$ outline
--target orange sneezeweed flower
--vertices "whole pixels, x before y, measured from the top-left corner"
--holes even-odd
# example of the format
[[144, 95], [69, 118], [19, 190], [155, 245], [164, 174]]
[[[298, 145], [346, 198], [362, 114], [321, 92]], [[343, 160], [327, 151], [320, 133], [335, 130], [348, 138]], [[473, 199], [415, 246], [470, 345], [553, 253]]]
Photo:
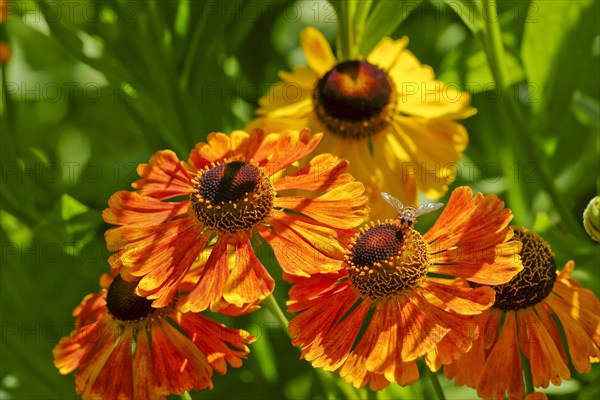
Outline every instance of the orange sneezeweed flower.
[[[317, 155], [300, 167], [295, 163], [312, 152], [322, 138], [321, 134], [311, 135], [309, 130], [266, 134], [258, 129], [249, 134], [238, 130], [231, 134], [215, 133], [209, 135], [206, 143], [199, 143], [190, 154], [187, 161], [180, 161], [172, 150], [158, 151], [147, 164], [139, 165], [138, 172], [142, 178], [133, 184], [135, 192], [122, 191], [114, 194], [109, 201], [109, 208], [102, 213], [105, 221], [119, 226], [106, 231], [108, 249], [116, 252], [108, 261], [128, 281], [141, 279], [135, 293], [153, 300], [153, 307], [163, 307], [169, 304], [189, 269], [200, 271], [198, 277], [181, 303], [182, 311], [218, 310], [231, 305], [247, 311], [273, 291], [274, 281], [258, 259], [250, 242], [251, 237], [268, 243], [284, 271], [289, 274], [307, 276], [312, 273], [335, 270], [342, 262], [340, 241], [347, 239], [350, 229], [361, 223], [368, 212], [363, 185], [346, 173], [348, 162], [330, 154]], [[205, 248], [212, 248], [207, 260], [198, 256]]]
[[455, 163], [460, 159], [469, 141], [465, 127], [454, 121], [474, 115], [476, 110], [470, 107], [470, 95], [436, 79], [431, 67], [424, 65], [407, 49], [408, 41], [407, 37], [397, 40], [384, 37], [368, 56], [352, 60], [337, 60], [324, 36], [314, 28], [306, 28], [301, 34], [300, 41], [309, 67], [296, 68], [291, 72], [280, 72], [281, 83], [274, 85], [260, 101], [256, 119], [247, 124], [247, 129], [260, 128], [270, 131], [307, 127], [325, 134], [318, 150], [334, 153], [350, 161], [350, 172], [367, 187], [372, 220], [385, 219], [385, 205], [378, 194], [382, 191], [393, 193], [405, 204], [416, 204], [418, 191], [430, 198], [439, 198], [445, 193], [456, 175]]
[[[444, 368], [446, 376], [460, 385], [466, 384], [477, 389], [479, 395], [485, 398], [504, 399], [506, 394], [512, 399], [521, 399], [524, 395], [522, 355], [529, 361], [534, 387], [547, 388], [550, 382], [557, 386], [564, 380], [570, 379], [569, 362], [555, 319], [559, 320], [564, 330], [571, 361], [576, 370], [581, 373], [590, 371], [592, 362], [598, 362], [600, 355], [600, 302], [590, 290], [584, 288], [570, 276], [574, 269], [574, 261], [568, 261], [562, 271], [557, 271], [555, 259], [549, 245], [537, 234], [523, 228], [514, 228], [515, 238], [523, 243], [521, 254], [524, 270], [508, 283], [492, 287], [496, 292], [496, 299], [493, 307], [477, 317], [482, 334], [468, 354]], [[534, 396], [543, 396], [540, 392]]]
[[302, 347], [302, 357], [327, 370], [339, 370], [341, 377], [359, 387], [367, 385], [374, 390], [380, 390], [393, 381], [405, 386], [418, 379], [417, 358], [435, 351], [442, 363], [447, 364], [469, 350], [478, 333], [473, 317], [491, 306], [494, 301], [494, 290], [488, 287], [458, 288], [451, 283], [458, 277], [480, 284], [500, 284], [508, 281], [522, 269], [518, 254], [522, 244], [511, 240], [513, 233], [508, 225], [513, 215], [495, 195], [474, 195], [469, 188], [462, 187], [453, 191], [448, 204], [435, 224], [424, 236], [403, 222], [401, 217], [365, 227], [355, 237], [347, 252], [343, 267], [334, 273], [317, 274], [307, 278], [297, 277], [290, 291], [289, 311], [298, 313], [290, 322], [289, 328], [294, 344]]
[[164, 399], [171, 394], [180, 394], [193, 389], [213, 388], [212, 375], [214, 369], [221, 374], [226, 374], [228, 364], [234, 367], [240, 367], [249, 350], [246, 345], [254, 341], [253, 337], [243, 330], [232, 329], [199, 314], [178, 312], [173, 304], [160, 309], [151, 307], [151, 301], [134, 295], [136, 282], [126, 282], [117, 274], [115, 278], [104, 274], [101, 279], [102, 292], [86, 296], [73, 313], [76, 318], [75, 330], [68, 336], [61, 339], [53, 351], [54, 363], [62, 375], [76, 371], [76, 392], [86, 399]]

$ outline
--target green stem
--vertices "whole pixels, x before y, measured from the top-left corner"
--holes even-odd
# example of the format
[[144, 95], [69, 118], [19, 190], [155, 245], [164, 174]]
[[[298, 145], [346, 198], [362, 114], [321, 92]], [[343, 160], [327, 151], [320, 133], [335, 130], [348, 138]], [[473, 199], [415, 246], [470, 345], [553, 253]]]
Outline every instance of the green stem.
[[[546, 157], [532, 139], [532, 132], [515, 100], [507, 94], [509, 89], [509, 81], [506, 70], [505, 54], [497, 10], [496, 0], [483, 0], [483, 5], [489, 13], [484, 20], [483, 40], [484, 48], [490, 69], [495, 81], [504, 94], [502, 98], [511, 121], [515, 123], [517, 129], [505, 129], [505, 143], [513, 144], [510, 150], [515, 150], [517, 154], [516, 160], [535, 159], [538, 163], [540, 183], [551, 198], [559, 212], [563, 221], [574, 234], [582, 231], [582, 227], [563, 202], [554, 184], [552, 171], [548, 165]], [[516, 182], [512, 189], [516, 192], [515, 196], [520, 204], [529, 204], [521, 187], [524, 182]], [[520, 211], [526, 214], [529, 210], [525, 209]], [[521, 219], [526, 220], [526, 216], [521, 214]], [[518, 164], [512, 164], [517, 168]]]
[[187, 392], [185, 392], [181, 394], [180, 397], [183, 400], [192, 400], [192, 399], [191, 395]]
[[265, 305], [278, 321], [281, 326], [290, 337], [291, 338], [288, 328], [289, 322], [287, 318], [278, 304], [273, 294], [272, 294], [266, 298], [264, 302]]
[[532, 393], [534, 393], [535, 389], [533, 383], [531, 369], [530, 364], [527, 358], [523, 355], [521, 356], [522, 360], [522, 364], [524, 375], [524, 379], [526, 388], [526, 392], [525, 395]]
[[445, 396], [437, 375], [437, 373], [433, 371], [427, 366], [425, 362], [423, 362], [426, 371], [428, 371], [429, 376], [430, 376], [433, 387], [436, 394], [437, 399], [441, 400], [445, 400]]
[[355, 34], [354, 23], [354, 17], [356, 10], [356, 2], [351, 0], [342, 0], [340, 3], [340, 12], [338, 16], [338, 36], [340, 45], [341, 59], [346, 60], [354, 59]]

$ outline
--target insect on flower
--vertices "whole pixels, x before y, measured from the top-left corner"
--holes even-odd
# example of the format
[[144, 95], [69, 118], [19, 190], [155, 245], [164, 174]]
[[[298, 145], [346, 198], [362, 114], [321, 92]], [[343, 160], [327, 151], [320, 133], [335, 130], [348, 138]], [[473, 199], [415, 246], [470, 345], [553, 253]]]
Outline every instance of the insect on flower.
[[385, 192], [381, 192], [381, 195], [388, 204], [397, 211], [401, 226], [408, 229], [414, 225], [418, 216], [437, 210], [444, 206], [444, 203], [430, 203], [422, 205], [417, 208], [410, 206], [405, 206], [400, 200]]

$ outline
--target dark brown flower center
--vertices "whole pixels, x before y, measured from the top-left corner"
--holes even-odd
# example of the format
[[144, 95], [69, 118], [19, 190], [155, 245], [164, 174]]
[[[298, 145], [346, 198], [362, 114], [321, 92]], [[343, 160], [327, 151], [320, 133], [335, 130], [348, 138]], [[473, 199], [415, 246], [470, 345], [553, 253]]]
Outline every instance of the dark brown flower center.
[[428, 246], [419, 233], [411, 228], [404, 228], [394, 223], [386, 223], [365, 229], [356, 237], [351, 245], [351, 253], [346, 257], [345, 262], [351, 284], [364, 296], [372, 301], [376, 301], [398, 295], [419, 285], [426, 275], [429, 265], [429, 255]]
[[495, 307], [505, 311], [516, 310], [533, 306], [545, 299], [551, 292], [556, 280], [556, 263], [549, 245], [537, 234], [522, 228], [514, 228], [514, 239], [522, 242], [523, 246], [520, 254], [524, 269], [509, 282], [502, 285], [492, 286], [496, 293]]
[[132, 321], [142, 319], [149, 315], [155, 310], [151, 305], [151, 301], [136, 295], [135, 290], [138, 282], [127, 282], [122, 279], [120, 275], [117, 275], [109, 287], [107, 292], [106, 301], [106, 305], [110, 314], [117, 319], [125, 321]]
[[275, 192], [268, 178], [259, 167], [239, 161], [234, 161], [223, 164], [217, 165], [202, 171], [193, 181], [195, 186], [191, 194], [192, 207], [198, 219], [206, 226], [216, 231], [232, 233], [249, 229], [266, 218], [272, 210]]
[[385, 128], [389, 123], [389, 117], [393, 111], [394, 87], [385, 71], [363, 60], [354, 60], [339, 63], [319, 80], [314, 95], [315, 108], [317, 116], [331, 132], [345, 138], [361, 139], [370, 137]]

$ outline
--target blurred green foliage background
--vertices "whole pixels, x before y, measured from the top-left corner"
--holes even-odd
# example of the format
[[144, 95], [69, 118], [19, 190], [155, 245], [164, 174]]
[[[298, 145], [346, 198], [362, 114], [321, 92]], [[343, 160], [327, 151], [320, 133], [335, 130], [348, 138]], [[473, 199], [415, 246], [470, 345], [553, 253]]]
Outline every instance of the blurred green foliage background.
[[[306, 26], [317, 26], [335, 46], [337, 29], [335, 7], [324, 1], [232, 1], [41, 0], [9, 2], [7, 20], [0, 25], [1, 40], [10, 47], [10, 59], [2, 65], [1, 138], [1, 303], [0, 398], [39, 399], [76, 398], [73, 376], [60, 376], [52, 363], [51, 348], [73, 328], [72, 310], [87, 293], [99, 291], [98, 279], [108, 268], [101, 213], [113, 191], [127, 189], [136, 178], [135, 168], [157, 150], [171, 147], [182, 158], [210, 132], [238, 130], [252, 117], [258, 99], [277, 78], [277, 71], [305, 64], [299, 45], [299, 31]], [[391, 1], [374, 2], [363, 30], [361, 49], [365, 55], [383, 35], [410, 37], [409, 49], [424, 63], [432, 66], [439, 78], [471, 92], [478, 114], [464, 121], [471, 139], [454, 186], [465, 184], [483, 192], [499, 194], [515, 212], [515, 223], [538, 231], [552, 245], [559, 268], [569, 259], [575, 259], [577, 280], [600, 295], [600, 249], [584, 232], [580, 219], [584, 208], [600, 187], [600, 38], [598, 1], [498, 1], [499, 37], [485, 23], [494, 16], [483, 1]], [[349, 396], [364, 398], [430, 398], [433, 394], [427, 377], [407, 388], [395, 385], [375, 395], [321, 377], [304, 361], [266, 309], [242, 318], [214, 317], [259, 336], [244, 367], [214, 378], [215, 390], [191, 393], [193, 398], [275, 398], [306, 399]], [[553, 399], [600, 398], [600, 368], [596, 364], [592, 371], [545, 391]], [[477, 398], [473, 390], [456, 386], [441, 377], [447, 398]], [[288, 285], [280, 279], [278, 266], [270, 266], [277, 283], [275, 294], [281, 306], [286, 301]], [[494, 40], [502, 42], [506, 54], [494, 53]], [[417, 227], [424, 232], [431, 220], [424, 219]]]

